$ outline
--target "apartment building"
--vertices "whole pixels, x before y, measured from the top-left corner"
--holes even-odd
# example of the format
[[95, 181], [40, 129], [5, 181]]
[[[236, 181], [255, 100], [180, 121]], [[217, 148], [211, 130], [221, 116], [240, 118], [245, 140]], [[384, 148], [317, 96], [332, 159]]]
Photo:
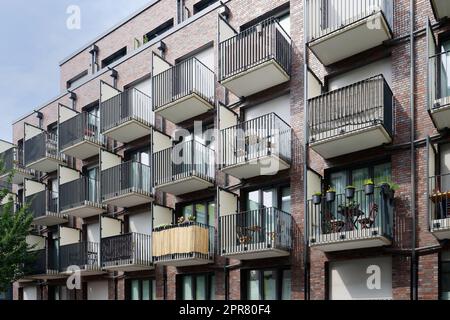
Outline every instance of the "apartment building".
[[[13, 285], [13, 299], [34, 300], [109, 300], [295, 299], [449, 299], [450, 228], [448, 175], [450, 168], [448, 52], [450, 5], [444, 0], [318, 0], [290, 1], [227, 0], [157, 0], [60, 62], [61, 94], [13, 123], [13, 142], [1, 142], [0, 149], [7, 167], [15, 170], [11, 193], [18, 203], [29, 203], [34, 216], [34, 229], [28, 238], [38, 256], [25, 277]], [[81, 274], [81, 286], [71, 291], [66, 285]]]

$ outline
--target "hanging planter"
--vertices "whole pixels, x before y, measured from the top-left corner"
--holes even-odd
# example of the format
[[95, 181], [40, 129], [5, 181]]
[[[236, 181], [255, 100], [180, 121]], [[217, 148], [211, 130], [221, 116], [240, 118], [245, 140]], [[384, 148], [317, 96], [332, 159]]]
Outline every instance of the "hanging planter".
[[315, 205], [319, 205], [322, 201], [322, 194], [320, 193], [317, 193], [313, 194], [313, 198], [312, 198], [314, 206]]
[[335, 201], [336, 193], [335, 189], [329, 188], [331, 189], [327, 190], [326, 194], [326, 198], [327, 202], [333, 202]]
[[374, 193], [374, 189], [375, 187], [374, 183], [372, 179], [366, 179], [364, 183], [364, 188], [366, 196], [367, 195], [372, 195]]
[[355, 192], [355, 187], [353, 186], [347, 186], [345, 189], [345, 194], [347, 199], [350, 199], [354, 198]]
[[383, 193], [383, 194], [388, 195], [390, 194], [391, 188], [390, 184], [386, 182], [382, 182], [380, 186]]

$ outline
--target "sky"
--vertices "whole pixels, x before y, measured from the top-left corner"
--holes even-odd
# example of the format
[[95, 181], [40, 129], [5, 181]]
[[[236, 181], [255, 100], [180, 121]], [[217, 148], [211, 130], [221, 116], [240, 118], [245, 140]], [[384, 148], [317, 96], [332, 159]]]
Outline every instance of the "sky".
[[[12, 122], [57, 96], [60, 92], [59, 83], [59, 62], [96, 37], [150, 2], [150, 0], [6, 0], [0, 0], [0, 111], [0, 139], [11, 141], [12, 137]], [[80, 28], [67, 28], [67, 22], [72, 17], [74, 11], [68, 12], [74, 6], [78, 6], [80, 13]]]

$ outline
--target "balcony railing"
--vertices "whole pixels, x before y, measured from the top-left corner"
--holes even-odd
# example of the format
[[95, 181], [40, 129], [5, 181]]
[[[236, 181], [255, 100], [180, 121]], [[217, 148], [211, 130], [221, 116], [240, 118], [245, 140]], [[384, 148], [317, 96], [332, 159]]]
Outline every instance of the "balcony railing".
[[243, 122], [235, 126], [224, 129], [221, 132], [222, 159], [221, 166], [226, 167], [269, 156], [276, 156], [288, 163], [291, 161], [291, 140], [292, 130], [290, 126], [275, 113], [272, 113], [250, 120]]
[[310, 22], [309, 27], [309, 36], [310, 40], [314, 40], [320, 38], [373, 15], [381, 11], [388, 23], [392, 28], [393, 22], [393, 0], [309, 0], [308, 5], [308, 17]]
[[29, 210], [32, 214], [35, 219], [42, 217], [44, 217], [49, 213], [54, 213], [52, 214], [58, 213], [58, 194], [50, 191], [45, 190], [30, 196], [26, 196], [25, 201], [29, 205]]
[[442, 175], [434, 176], [429, 178], [429, 210], [430, 222], [431, 230], [435, 232], [444, 231], [450, 231], [450, 174], [444, 174]]
[[152, 81], [153, 89], [152, 93], [153, 101], [153, 110], [156, 111], [161, 108], [176, 101], [192, 94], [196, 94], [202, 98], [207, 102], [213, 105], [215, 101], [215, 73], [196, 58], [192, 58], [185, 61], [181, 62], [167, 70], [155, 76]]
[[137, 89], [133, 88], [117, 95], [102, 103], [101, 106], [101, 118], [100, 122], [101, 132], [104, 133], [131, 120], [135, 120], [147, 126], [153, 126], [152, 102], [150, 97]]
[[61, 212], [75, 208], [80, 207], [87, 205], [98, 207], [100, 206], [99, 187], [99, 181], [88, 177], [82, 177], [78, 179], [61, 185], [60, 186], [60, 208]]
[[[209, 263], [213, 260], [215, 251], [214, 235], [215, 231], [214, 227], [194, 222], [188, 222], [186, 223], [157, 228], [153, 230], [153, 259], [154, 263], [160, 263], [170, 265], [183, 265]], [[194, 263], [199, 260], [201, 263]]]
[[102, 199], [103, 201], [130, 193], [136, 193], [148, 196], [150, 196], [152, 192], [152, 171], [149, 166], [133, 161], [129, 161], [108, 169], [101, 172], [101, 185]]
[[448, 107], [450, 104], [450, 86], [448, 85], [450, 76], [450, 51], [445, 51], [430, 57], [429, 62], [430, 66], [429, 70], [430, 74], [430, 98], [431, 106], [430, 106], [432, 110], [437, 109], [444, 107]]
[[127, 233], [129, 234], [120, 235], [104, 238], [101, 241], [101, 259], [102, 267], [120, 266], [136, 264], [136, 265], [151, 266], [152, 262], [152, 252], [151, 235], [135, 233]]
[[382, 237], [390, 241], [393, 236], [393, 220], [394, 204], [392, 192], [383, 191], [381, 187], [376, 187], [373, 194], [367, 195], [364, 190], [358, 190], [354, 192], [354, 197], [350, 199], [344, 194], [337, 194], [334, 201], [328, 203], [324, 196], [320, 204], [315, 204], [311, 201], [308, 202], [308, 208], [310, 223], [310, 239], [311, 245], [324, 245], [348, 241], [357, 245], [358, 240], [362, 241], [378, 237]]
[[309, 123], [311, 142], [319, 142], [331, 138], [338, 137], [343, 134], [365, 129], [375, 125], [382, 124], [388, 134], [392, 136], [393, 118], [393, 94], [389, 86], [382, 75], [379, 75], [333, 91], [324, 94], [309, 100]]
[[[17, 159], [18, 154], [16, 148], [11, 148], [0, 154], [0, 162], [2, 162], [3, 166], [3, 170], [7, 172], [11, 172], [15, 167], [16, 162], [17, 164], [19, 163], [19, 159]], [[23, 161], [23, 156], [21, 160]]]
[[62, 155], [58, 152], [58, 136], [55, 134], [43, 132], [38, 135], [30, 139], [24, 141], [24, 154], [25, 166], [29, 165], [45, 158], [51, 158], [59, 161], [63, 159]]
[[157, 186], [173, 182], [194, 176], [210, 182], [214, 180], [215, 176], [214, 155], [214, 150], [195, 140], [190, 140], [176, 145], [176, 146], [158, 152], [154, 154], [154, 164], [155, 168], [154, 172], [155, 176], [155, 185]]
[[31, 253], [32, 257], [31, 261], [24, 264], [24, 271], [27, 276], [38, 275], [46, 274], [47, 272], [47, 251], [46, 249], [42, 249], [40, 250], [32, 251]]
[[292, 247], [292, 218], [290, 214], [272, 207], [270, 208], [265, 208], [229, 215], [219, 217], [220, 243], [220, 252], [224, 255], [228, 255], [259, 252], [273, 249], [276, 250], [290, 251]]
[[85, 268], [94, 269], [99, 268], [99, 247], [98, 243], [90, 242], [81, 242], [62, 246], [59, 249], [59, 271], [64, 272], [68, 271], [67, 269], [71, 266], [77, 266], [81, 268]]
[[291, 68], [291, 43], [289, 37], [279, 24], [278, 20], [274, 18], [270, 18], [246, 30], [220, 43], [219, 48], [220, 65], [219, 72], [219, 81], [224, 80], [268, 61], [274, 59], [287, 74], [290, 74]]

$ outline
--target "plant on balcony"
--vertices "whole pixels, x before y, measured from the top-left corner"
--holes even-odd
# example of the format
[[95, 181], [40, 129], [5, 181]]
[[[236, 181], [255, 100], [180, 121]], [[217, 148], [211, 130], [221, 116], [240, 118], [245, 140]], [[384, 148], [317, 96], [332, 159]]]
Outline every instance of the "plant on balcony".
[[347, 199], [351, 199], [354, 198], [355, 192], [355, 188], [356, 190], [355, 186], [349, 185], [347, 187], [346, 185], [345, 191], [345, 195]]
[[366, 179], [364, 182], [364, 186], [365, 194], [368, 195], [372, 195], [374, 192], [374, 187], [375, 187], [374, 183], [372, 179]]
[[320, 204], [322, 200], [322, 193], [320, 192], [315, 192], [313, 195], [313, 203], [316, 205]]
[[399, 185], [395, 183], [391, 182], [383, 181], [385, 182], [381, 182], [380, 185], [382, 192], [386, 195], [393, 197], [394, 193], [399, 189]]
[[193, 215], [189, 215], [188, 218], [188, 222], [195, 222], [196, 221], [196, 217]]
[[180, 216], [177, 220], [177, 224], [182, 224], [186, 222], [187, 222], [184, 216]]
[[335, 189], [330, 187], [326, 192], [326, 198], [327, 202], [331, 202], [335, 201], [336, 191]]

